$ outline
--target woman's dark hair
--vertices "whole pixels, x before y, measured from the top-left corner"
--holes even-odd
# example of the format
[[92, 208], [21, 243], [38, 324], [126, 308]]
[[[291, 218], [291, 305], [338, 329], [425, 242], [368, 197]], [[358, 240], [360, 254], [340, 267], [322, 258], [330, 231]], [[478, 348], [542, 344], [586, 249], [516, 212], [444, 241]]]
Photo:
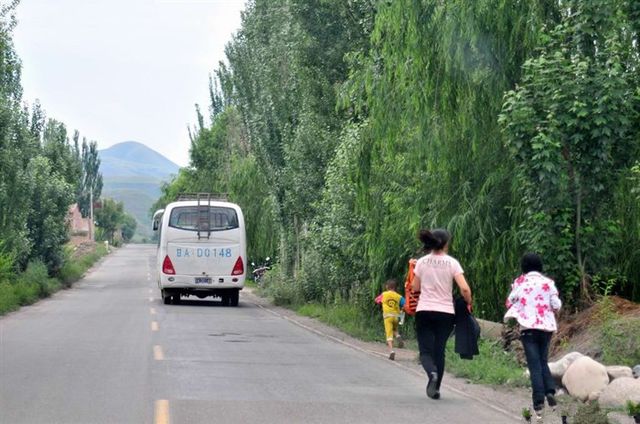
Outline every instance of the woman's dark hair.
[[444, 229], [429, 230], [424, 229], [420, 231], [418, 237], [423, 244], [425, 251], [440, 250], [444, 249], [451, 237], [448, 231]]
[[521, 268], [523, 273], [528, 273], [533, 271], [542, 272], [543, 270], [543, 264], [540, 255], [530, 252], [525, 254], [524, 254], [521, 260]]

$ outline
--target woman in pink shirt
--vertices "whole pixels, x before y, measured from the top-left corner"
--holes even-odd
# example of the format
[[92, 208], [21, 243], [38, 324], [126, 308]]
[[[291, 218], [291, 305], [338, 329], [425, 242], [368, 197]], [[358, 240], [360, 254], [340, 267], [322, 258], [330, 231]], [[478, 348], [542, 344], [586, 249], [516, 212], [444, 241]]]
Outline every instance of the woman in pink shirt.
[[450, 234], [444, 229], [430, 230], [420, 230], [419, 239], [423, 243], [425, 252], [431, 252], [417, 261], [414, 271], [415, 276], [412, 287], [414, 292], [420, 292], [416, 313], [416, 330], [419, 347], [421, 363], [428, 377], [428, 383], [426, 388], [427, 396], [433, 399], [440, 399], [440, 388], [444, 372], [445, 362], [445, 349], [447, 340], [451, 334], [454, 326], [453, 281], [457, 284], [461, 293], [468, 305], [472, 303], [471, 290], [464, 276], [464, 272], [458, 261], [447, 254], [449, 248]]

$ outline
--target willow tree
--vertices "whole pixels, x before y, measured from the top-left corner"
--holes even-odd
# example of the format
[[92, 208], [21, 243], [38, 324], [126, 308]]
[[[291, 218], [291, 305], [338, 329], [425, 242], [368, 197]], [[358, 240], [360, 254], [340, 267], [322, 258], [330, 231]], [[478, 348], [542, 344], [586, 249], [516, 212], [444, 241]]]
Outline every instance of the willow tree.
[[482, 0], [474, 1], [399, 0], [380, 4], [374, 26], [371, 51], [353, 61], [363, 67], [355, 70], [347, 91], [349, 98], [364, 90], [364, 97], [356, 108], [369, 115], [370, 135], [361, 151], [357, 209], [366, 219], [366, 259], [372, 274], [372, 292], [388, 276], [400, 276], [406, 272], [406, 260], [419, 249], [416, 234], [420, 227], [447, 227], [453, 232], [453, 254], [459, 257], [476, 291], [477, 310], [494, 317], [499, 313], [498, 298], [503, 296], [510, 278], [516, 270], [515, 261], [522, 248], [515, 232], [519, 217], [513, 205], [517, 203], [512, 196], [510, 166], [497, 120], [504, 92], [514, 86], [520, 77], [522, 64], [540, 42], [541, 28], [555, 20], [558, 14], [556, 1], [531, 2]]

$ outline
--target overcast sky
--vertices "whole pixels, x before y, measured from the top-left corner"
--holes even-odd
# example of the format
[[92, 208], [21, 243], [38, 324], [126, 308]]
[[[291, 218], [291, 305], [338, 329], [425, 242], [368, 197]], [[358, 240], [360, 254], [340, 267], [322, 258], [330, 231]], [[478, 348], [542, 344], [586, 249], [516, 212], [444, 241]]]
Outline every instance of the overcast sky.
[[219, 61], [224, 59], [224, 45], [240, 26], [240, 14], [246, 0], [22, 0], [17, 10], [18, 25], [14, 37], [17, 51], [23, 62], [24, 99], [30, 102], [38, 98], [49, 116], [65, 122], [70, 130], [77, 129], [89, 139], [97, 140], [100, 149], [127, 140], [139, 141], [158, 151], [180, 165], [187, 165], [189, 144], [187, 125], [196, 122], [194, 104], [199, 103], [206, 109], [208, 102], [208, 77]]

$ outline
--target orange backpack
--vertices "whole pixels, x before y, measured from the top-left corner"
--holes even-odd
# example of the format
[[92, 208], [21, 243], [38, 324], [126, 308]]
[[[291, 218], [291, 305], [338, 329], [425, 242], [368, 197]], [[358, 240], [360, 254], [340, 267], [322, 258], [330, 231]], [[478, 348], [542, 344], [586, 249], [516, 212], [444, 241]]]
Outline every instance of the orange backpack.
[[409, 259], [409, 265], [408, 272], [406, 278], [404, 287], [405, 289], [405, 302], [404, 309], [405, 313], [412, 316], [415, 315], [419, 297], [420, 292], [413, 292], [412, 288], [412, 284], [414, 277], [414, 270], [417, 260], [415, 259]]

